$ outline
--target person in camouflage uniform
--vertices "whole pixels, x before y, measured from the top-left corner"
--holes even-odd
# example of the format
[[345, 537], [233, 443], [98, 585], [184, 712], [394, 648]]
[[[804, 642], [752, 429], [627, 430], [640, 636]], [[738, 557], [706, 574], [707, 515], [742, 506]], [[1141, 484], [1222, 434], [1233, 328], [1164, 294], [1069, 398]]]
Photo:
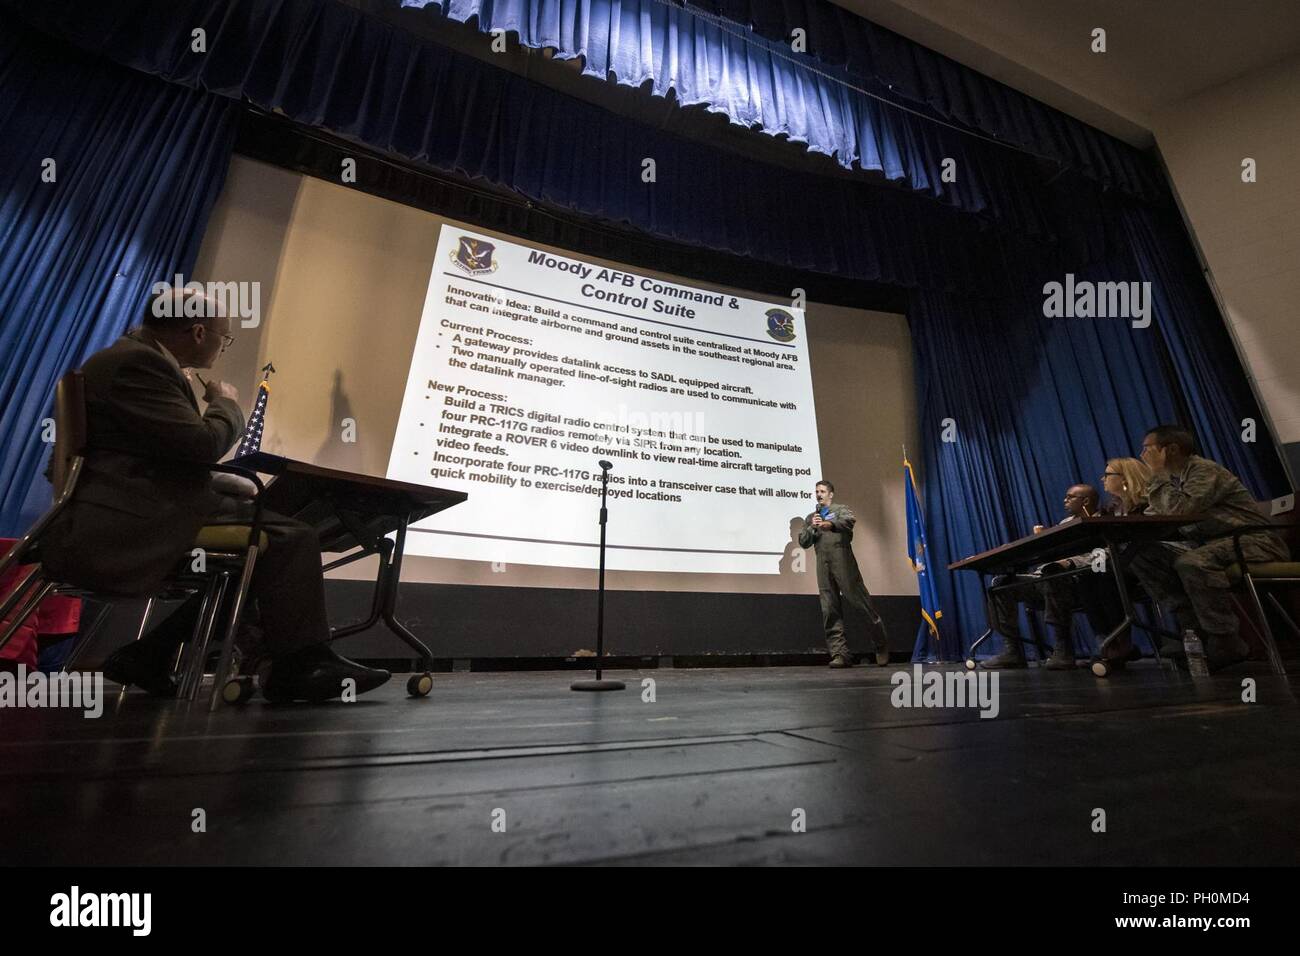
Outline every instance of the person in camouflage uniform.
[[799, 533], [799, 545], [804, 548], [814, 547], [820, 600], [828, 648], [832, 658], [829, 666], [837, 668], [852, 667], [852, 660], [844, 631], [842, 600], [866, 614], [881, 631], [874, 647], [877, 666], [886, 666], [889, 662], [889, 651], [884, 623], [875, 609], [856, 562], [851, 546], [856, 517], [847, 506], [833, 504], [834, 485], [824, 479], [814, 487], [818, 509], [807, 517], [804, 529]]
[[[1202, 520], [1180, 529], [1186, 541], [1152, 543], [1135, 549], [1129, 557], [1129, 567], [1164, 610], [1173, 613], [1180, 629], [1193, 628], [1203, 641], [1212, 671], [1245, 660], [1249, 649], [1239, 635], [1239, 624], [1229, 592], [1227, 570], [1238, 562], [1231, 537], [1223, 536], [1235, 528], [1266, 523], [1252, 496], [1237, 477], [1217, 463], [1194, 454], [1194, 438], [1183, 427], [1163, 425], [1152, 429], [1145, 437], [1141, 456], [1154, 473], [1148, 489], [1148, 515], [1201, 514]], [[1240, 546], [1247, 563], [1288, 560], [1288, 547], [1278, 535], [1265, 531], [1243, 535]], [[1125, 654], [1129, 648], [1118, 645], [1115, 654]], [[1168, 648], [1178, 655], [1182, 648]]]

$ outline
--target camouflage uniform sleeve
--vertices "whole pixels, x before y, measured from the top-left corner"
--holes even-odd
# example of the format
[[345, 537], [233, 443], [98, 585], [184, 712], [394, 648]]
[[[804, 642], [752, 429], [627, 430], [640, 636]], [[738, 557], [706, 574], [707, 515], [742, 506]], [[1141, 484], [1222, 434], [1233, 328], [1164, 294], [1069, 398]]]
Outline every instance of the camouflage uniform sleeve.
[[1148, 498], [1153, 512], [1165, 515], [1193, 514], [1209, 511], [1223, 496], [1223, 488], [1216, 468], [1210, 461], [1193, 461], [1186, 470], [1183, 480], [1177, 484], [1169, 479], [1155, 483], [1149, 490]]

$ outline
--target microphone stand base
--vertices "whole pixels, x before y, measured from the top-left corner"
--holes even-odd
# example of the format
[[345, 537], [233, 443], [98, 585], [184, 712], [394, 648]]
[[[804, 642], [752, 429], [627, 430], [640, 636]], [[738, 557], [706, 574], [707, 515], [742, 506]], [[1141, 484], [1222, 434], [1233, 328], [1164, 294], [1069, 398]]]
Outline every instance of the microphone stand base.
[[627, 688], [624, 682], [617, 680], [604, 679], [598, 680], [583, 680], [577, 681], [571, 684], [571, 691], [602, 691], [623, 690]]

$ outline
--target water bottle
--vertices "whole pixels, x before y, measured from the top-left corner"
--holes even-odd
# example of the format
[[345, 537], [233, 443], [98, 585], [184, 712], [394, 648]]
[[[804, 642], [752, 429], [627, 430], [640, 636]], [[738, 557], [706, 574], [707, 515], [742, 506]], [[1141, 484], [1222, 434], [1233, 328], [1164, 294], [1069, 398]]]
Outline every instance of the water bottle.
[[1202, 641], [1193, 629], [1188, 628], [1183, 631], [1183, 644], [1190, 674], [1194, 677], [1204, 677], [1209, 676], [1208, 666]]

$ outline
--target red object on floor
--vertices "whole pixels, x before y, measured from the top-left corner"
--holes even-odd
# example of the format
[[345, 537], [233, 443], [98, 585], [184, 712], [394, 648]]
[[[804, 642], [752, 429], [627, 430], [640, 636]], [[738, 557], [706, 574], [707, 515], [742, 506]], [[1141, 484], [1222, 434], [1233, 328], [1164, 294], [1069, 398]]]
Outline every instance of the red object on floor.
[[[79, 629], [82, 606], [82, 599], [62, 596], [51, 596], [42, 601], [35, 612], [0, 652], [0, 659], [11, 660], [25, 665], [30, 669], [37, 667], [38, 635], [67, 635], [75, 633]], [[8, 596], [30, 569], [31, 565], [18, 565], [6, 572], [0, 579], [0, 601]], [[0, 538], [0, 555], [7, 552], [17, 539]], [[0, 634], [6, 629], [11, 618], [0, 621]]]

